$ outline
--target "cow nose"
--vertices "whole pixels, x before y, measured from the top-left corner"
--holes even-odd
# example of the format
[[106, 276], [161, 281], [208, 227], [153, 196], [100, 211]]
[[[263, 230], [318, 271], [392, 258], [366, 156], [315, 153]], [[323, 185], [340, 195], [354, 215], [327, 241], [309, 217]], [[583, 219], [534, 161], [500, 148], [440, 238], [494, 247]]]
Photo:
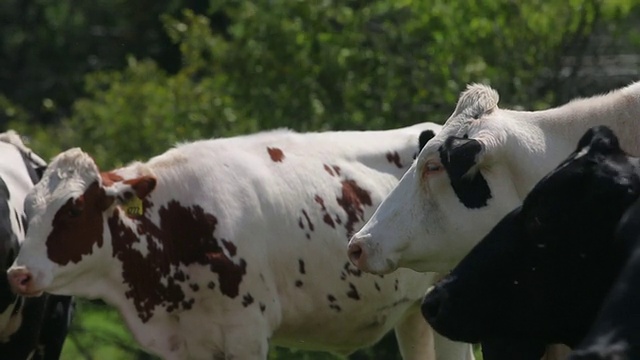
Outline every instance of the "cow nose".
[[10, 269], [8, 273], [9, 282], [14, 293], [20, 294], [20, 295], [29, 293], [32, 282], [32, 276], [29, 270], [23, 267], [19, 268]]
[[435, 322], [442, 313], [443, 305], [446, 300], [448, 296], [448, 292], [444, 289], [436, 285], [425, 297], [422, 303], [421, 310], [424, 317], [428, 322]]
[[352, 241], [350, 241], [348, 247], [348, 256], [350, 260], [356, 267], [360, 268], [360, 266], [364, 260], [365, 256], [361, 245], [356, 242]]

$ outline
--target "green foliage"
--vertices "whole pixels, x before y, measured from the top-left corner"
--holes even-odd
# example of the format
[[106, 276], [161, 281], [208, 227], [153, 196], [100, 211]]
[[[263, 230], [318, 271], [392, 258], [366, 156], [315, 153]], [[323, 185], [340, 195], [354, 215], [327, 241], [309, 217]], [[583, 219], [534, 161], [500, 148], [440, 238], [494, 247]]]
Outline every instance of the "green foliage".
[[29, 109], [38, 122], [51, 122], [67, 115], [71, 104], [81, 92], [84, 75], [90, 71], [121, 68], [125, 65], [125, 54], [156, 58], [168, 67], [175, 68], [179, 62], [176, 52], [172, 50], [158, 19], [161, 13], [178, 13], [182, 0], [161, 1], [145, 0], [130, 1], [122, 0], [99, 0], [87, 2], [67, 0], [58, 1], [48, 0], [2, 0], [0, 6], [0, 92], [5, 94], [18, 104]]
[[[217, 137], [279, 127], [289, 127], [299, 130], [390, 128], [425, 121], [441, 122], [447, 117], [459, 93], [467, 83], [478, 81], [492, 84], [501, 90], [503, 103], [536, 108], [548, 106], [554, 102], [553, 86], [558, 83], [559, 56], [589, 35], [602, 11], [599, 2], [532, 2], [517, 3], [507, 0], [478, 3], [439, 1], [316, 2], [312, 7], [308, 2], [279, 0], [245, 1], [219, 1], [210, 12], [226, 14], [231, 20], [227, 31], [214, 33], [209, 18], [186, 9], [180, 17], [162, 16], [167, 35], [179, 46], [183, 66], [174, 74], [167, 73], [153, 61], [128, 57], [124, 70], [93, 72], [85, 78], [85, 97], [74, 102], [72, 115], [60, 126], [74, 130], [56, 141], [66, 146], [79, 145], [92, 153], [103, 167], [119, 165], [135, 158], [145, 158], [160, 152], [177, 141], [207, 137]], [[622, 17], [623, 3], [612, 3], [606, 8], [612, 19]]]
[[[386, 0], [365, 1], [237, 0], [182, 2], [103, 0], [85, 3], [68, 0], [6, 0], [0, 6], [0, 126], [10, 126], [29, 136], [33, 149], [48, 159], [62, 150], [78, 146], [91, 153], [103, 170], [158, 154], [179, 141], [226, 136], [285, 126], [302, 131], [393, 128], [423, 121], [443, 122], [452, 110], [460, 91], [470, 82], [488, 83], [500, 90], [503, 106], [542, 108], [599, 90], [593, 87], [577, 88], [576, 79], [584, 58], [601, 54], [598, 40], [636, 54], [640, 48], [640, 35], [636, 25], [640, 15], [640, 6], [633, 0], [512, 1]], [[63, 358], [148, 358], [138, 350], [113, 311], [82, 301]], [[353, 354], [351, 360], [399, 358], [392, 334], [376, 347]], [[332, 355], [274, 348], [269, 359], [340, 359]]]
[[[151, 61], [138, 61], [130, 57], [127, 68], [122, 72], [102, 72], [93, 74], [87, 77], [87, 91], [94, 96], [90, 99], [79, 99], [74, 105], [74, 116], [63, 123], [74, 130], [74, 143], [86, 145], [100, 164], [111, 166], [137, 158], [145, 158], [163, 151], [178, 141], [208, 137], [229, 135], [229, 129], [236, 121], [231, 99], [216, 88], [217, 79], [209, 78], [194, 81], [192, 73], [186, 68], [173, 76], [169, 76]], [[248, 122], [244, 122], [235, 125], [238, 130], [247, 132], [256, 130], [256, 126]]]
[[27, 112], [21, 107], [15, 104], [6, 97], [0, 94], [0, 125], [4, 126], [8, 123], [24, 123], [28, 120], [29, 116]]
[[151, 360], [156, 358], [141, 351], [135, 343], [116, 312], [100, 304], [87, 301], [81, 301], [77, 303], [76, 312], [68, 338], [63, 349], [62, 359], [80, 359], [141, 360]]

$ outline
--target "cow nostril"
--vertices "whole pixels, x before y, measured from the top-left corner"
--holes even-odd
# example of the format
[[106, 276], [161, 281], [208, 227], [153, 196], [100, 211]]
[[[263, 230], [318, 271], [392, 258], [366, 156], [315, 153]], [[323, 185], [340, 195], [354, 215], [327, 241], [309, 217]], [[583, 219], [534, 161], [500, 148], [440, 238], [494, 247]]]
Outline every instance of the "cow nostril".
[[421, 308], [422, 313], [425, 318], [430, 322], [436, 320], [441, 313], [443, 301], [443, 297], [437, 287], [427, 294], [427, 295], [423, 301]]
[[356, 262], [361, 259], [362, 253], [362, 249], [360, 245], [353, 243], [355, 244], [350, 244], [348, 248], [348, 255], [352, 262]]
[[20, 279], [19, 284], [23, 286], [26, 286], [31, 280], [31, 275], [26, 273], [22, 279]]

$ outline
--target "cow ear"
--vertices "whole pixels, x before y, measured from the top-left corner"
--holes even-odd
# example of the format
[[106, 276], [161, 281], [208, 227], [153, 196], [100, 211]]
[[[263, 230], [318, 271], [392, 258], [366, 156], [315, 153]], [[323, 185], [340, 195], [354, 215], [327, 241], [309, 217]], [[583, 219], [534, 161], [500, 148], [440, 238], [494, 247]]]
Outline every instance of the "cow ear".
[[451, 184], [457, 196], [464, 205], [469, 208], [478, 208], [486, 206], [488, 201], [491, 197], [491, 192], [487, 183], [480, 171], [477, 171], [477, 165], [480, 161], [483, 148], [481, 143], [474, 139], [454, 137], [448, 137], [439, 150], [441, 163], [444, 167], [450, 179]]
[[621, 150], [618, 138], [611, 129], [606, 126], [596, 126], [587, 130], [587, 131], [578, 142], [576, 152], [580, 152], [585, 150], [590, 153], [594, 151], [601, 153], [605, 153], [620, 152]]
[[146, 175], [141, 176], [129, 179], [120, 179], [107, 185], [105, 188], [109, 206], [114, 202], [118, 205], [123, 207], [128, 215], [141, 215], [144, 211], [142, 207], [142, 200], [148, 196], [155, 188], [157, 182], [155, 176]]
[[156, 183], [156, 177], [145, 175], [147, 176], [143, 176], [129, 180], [125, 180], [124, 183], [130, 186], [135, 195], [139, 198], [143, 199], [150, 193], [155, 189]]
[[419, 138], [419, 152], [422, 151], [422, 150], [429, 140], [431, 140], [434, 136], [435, 138], [435, 132], [432, 130], [425, 130], [420, 133]]

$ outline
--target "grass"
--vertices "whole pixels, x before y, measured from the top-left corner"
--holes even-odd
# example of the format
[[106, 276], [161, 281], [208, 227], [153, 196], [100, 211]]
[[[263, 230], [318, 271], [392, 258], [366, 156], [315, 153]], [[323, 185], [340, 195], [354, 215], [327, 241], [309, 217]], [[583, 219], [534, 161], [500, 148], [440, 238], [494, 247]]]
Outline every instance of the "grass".
[[[92, 302], [84, 300], [79, 300], [69, 334], [65, 343], [61, 357], [62, 360], [149, 360], [158, 358], [145, 353], [138, 347], [116, 311], [99, 302]], [[389, 334], [373, 348], [362, 350], [346, 358], [322, 352], [301, 351], [293, 349], [275, 348], [270, 351], [268, 360], [367, 360], [382, 359], [387, 360], [400, 359], [393, 334]], [[479, 347], [474, 347], [477, 360], [483, 360]]]

